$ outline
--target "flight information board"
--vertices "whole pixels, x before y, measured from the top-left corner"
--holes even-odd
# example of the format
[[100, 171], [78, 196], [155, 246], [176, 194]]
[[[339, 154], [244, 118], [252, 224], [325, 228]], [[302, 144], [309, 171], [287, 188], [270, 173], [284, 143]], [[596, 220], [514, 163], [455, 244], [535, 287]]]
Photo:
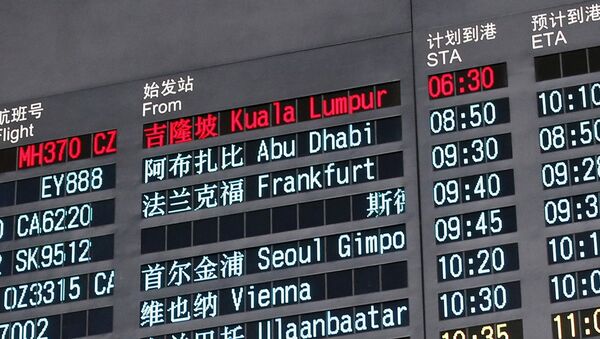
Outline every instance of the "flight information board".
[[549, 7], [538, 4], [512, 13], [496, 13], [456, 23], [464, 8], [448, 8], [444, 15], [430, 11], [434, 0], [414, 2], [400, 18], [397, 34], [14, 103], [0, 104], [0, 339], [28, 338], [257, 339], [346, 337], [361, 338], [519, 339], [526, 338], [574, 339], [600, 337], [600, 147], [600, 1], [566, 2]]

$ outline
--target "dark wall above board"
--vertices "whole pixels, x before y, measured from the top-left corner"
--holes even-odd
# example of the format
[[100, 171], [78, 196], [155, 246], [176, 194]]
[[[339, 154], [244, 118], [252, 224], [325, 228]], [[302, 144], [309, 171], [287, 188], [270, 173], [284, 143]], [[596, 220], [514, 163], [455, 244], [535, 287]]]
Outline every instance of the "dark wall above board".
[[374, 0], [282, 1], [272, 0], [250, 1], [206, 1], [176, 0], [167, 2], [155, 0], [133, 1], [108, 0], [100, 1], [91, 0], [50, 2], [37, 0], [24, 2], [14, 1], [4, 2], [0, 7], [0, 103], [7, 103], [34, 97], [40, 97], [88, 88], [213, 66], [395, 34], [410, 30], [410, 4], [408, 0]]

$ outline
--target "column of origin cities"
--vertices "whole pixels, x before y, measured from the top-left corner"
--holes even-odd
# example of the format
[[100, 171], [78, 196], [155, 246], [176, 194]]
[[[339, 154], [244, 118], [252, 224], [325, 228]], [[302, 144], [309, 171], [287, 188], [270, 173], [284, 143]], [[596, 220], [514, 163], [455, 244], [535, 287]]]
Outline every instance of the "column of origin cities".
[[552, 157], [553, 161], [544, 161], [541, 165], [540, 179], [544, 190], [544, 214], [545, 224], [552, 236], [546, 238], [548, 265], [561, 265], [560, 273], [548, 275], [550, 299], [554, 306], [551, 318], [554, 339], [578, 339], [600, 335], [600, 309], [581, 307], [574, 309], [564, 302], [600, 297], [600, 266], [592, 260], [600, 257], [600, 230], [595, 221], [600, 218], [600, 203], [597, 183], [600, 179], [600, 154], [597, 146], [600, 142], [600, 121], [597, 116], [600, 105], [600, 81], [581, 80], [582, 76], [600, 71], [600, 46], [575, 50], [535, 57], [536, 81], [545, 88], [537, 93], [538, 115], [542, 126], [539, 130], [539, 149], [545, 159]]
[[[407, 237], [407, 226], [402, 222], [407, 204], [407, 193], [398, 178], [403, 176], [404, 161], [402, 125], [405, 119], [400, 114], [401, 82], [394, 81], [250, 106], [151, 123], [144, 126], [144, 144], [149, 152], [142, 164], [143, 183], [151, 190], [141, 196], [142, 215], [140, 285], [144, 297], [139, 306], [139, 326], [147, 338], [319, 338], [372, 331], [397, 330], [409, 326], [409, 298], [404, 292], [408, 284]], [[231, 142], [231, 138], [258, 129], [265, 129], [265, 135]], [[192, 321], [194, 331], [180, 332], [173, 325]], [[161, 260], [146, 260], [143, 255], [162, 252]], [[294, 125], [283, 135], [276, 133], [278, 125]], [[177, 222], [160, 223], [153, 222], [176, 214]], [[168, 144], [173, 145], [168, 154], [155, 152]], [[319, 120], [319, 127], [307, 127], [311, 120]], [[153, 335], [151, 331], [172, 332], [168, 335]], [[184, 253], [169, 250], [191, 248]]]
[[[90, 308], [62, 314], [54, 305], [73, 303], [73, 309], [82, 309], [76, 302], [113, 296], [115, 282], [115, 269], [88, 269], [84, 272], [71, 266], [88, 264], [113, 259], [113, 235], [109, 229], [114, 222], [115, 198], [98, 198], [95, 192], [115, 189], [116, 164], [112, 155], [117, 152], [116, 130], [110, 130], [24, 145], [0, 150], [3, 161], [0, 170], [0, 233], [1, 252], [0, 259], [0, 339], [48, 338], [71, 338], [112, 332], [113, 307]], [[32, 177], [26, 169], [41, 166], [44, 174]], [[81, 200], [74, 204], [65, 204], [64, 199], [74, 195], [81, 195]], [[77, 165], [90, 158], [101, 163], [91, 167]], [[43, 279], [30, 277], [32, 272], [47, 271]], [[32, 309], [44, 308], [44, 314], [35, 311], [37, 318], [32, 318]], [[8, 176], [17, 180], [5, 181]], [[68, 161], [70, 166], [60, 164]], [[57, 167], [63, 169], [51, 171]]]
[[[505, 240], [501, 235], [517, 232], [516, 206], [509, 201], [515, 192], [512, 164], [512, 139], [510, 131], [510, 100], [494, 90], [507, 86], [507, 63], [472, 67], [428, 76], [427, 81], [430, 110], [420, 114], [428, 114], [427, 119], [420, 117], [426, 126], [421, 127], [421, 148], [424, 152], [421, 164], [422, 179], [427, 177], [421, 187], [422, 204], [433, 213], [424, 212], [422, 223], [425, 267], [436, 264], [425, 275], [425, 281], [437, 281], [436, 295], [425, 297], [438, 299], [429, 301], [430, 308], [437, 303], [439, 324], [436, 328], [440, 339], [522, 338], [522, 320], [516, 319], [489, 318], [481, 315], [501, 312], [521, 307], [520, 281], [502, 279], [506, 272], [519, 271], [519, 247], [517, 243]], [[454, 318], [478, 317], [485, 320], [450, 321]]]

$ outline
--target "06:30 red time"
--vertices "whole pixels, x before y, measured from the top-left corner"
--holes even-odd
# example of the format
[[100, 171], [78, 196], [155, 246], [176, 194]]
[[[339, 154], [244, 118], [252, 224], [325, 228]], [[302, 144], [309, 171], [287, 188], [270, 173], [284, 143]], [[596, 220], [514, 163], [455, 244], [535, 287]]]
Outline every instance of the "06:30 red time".
[[430, 99], [435, 99], [483, 91], [506, 86], [506, 71], [506, 64], [499, 64], [497, 65], [489, 65], [460, 70], [453, 72], [448, 72], [429, 76], [428, 81], [428, 92]]

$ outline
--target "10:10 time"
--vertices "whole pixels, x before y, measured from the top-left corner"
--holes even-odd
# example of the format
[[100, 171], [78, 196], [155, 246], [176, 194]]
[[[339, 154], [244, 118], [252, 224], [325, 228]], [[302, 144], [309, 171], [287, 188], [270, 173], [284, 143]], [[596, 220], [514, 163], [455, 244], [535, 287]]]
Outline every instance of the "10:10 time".
[[572, 87], [555, 89], [538, 93], [538, 116], [545, 116], [564, 113], [565, 112], [571, 112], [585, 110], [600, 106], [600, 82], [586, 84]]

